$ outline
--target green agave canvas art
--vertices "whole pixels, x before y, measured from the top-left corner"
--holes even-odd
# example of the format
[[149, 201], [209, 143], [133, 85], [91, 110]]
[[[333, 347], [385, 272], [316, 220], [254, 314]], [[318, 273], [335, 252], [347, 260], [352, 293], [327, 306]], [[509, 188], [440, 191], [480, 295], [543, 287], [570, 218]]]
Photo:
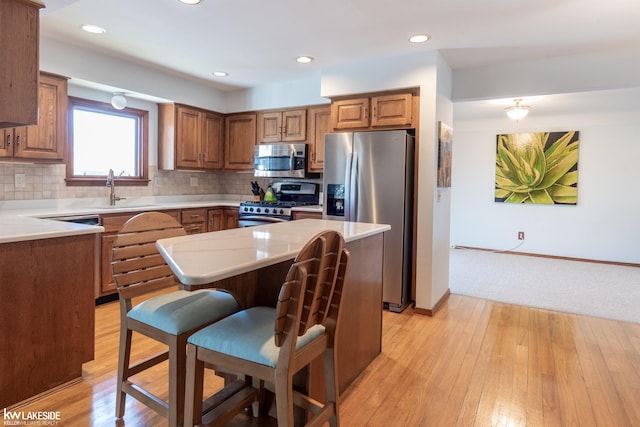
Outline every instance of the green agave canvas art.
[[539, 132], [497, 135], [495, 202], [541, 204], [577, 204], [578, 161], [579, 131], [568, 131], [566, 132]]

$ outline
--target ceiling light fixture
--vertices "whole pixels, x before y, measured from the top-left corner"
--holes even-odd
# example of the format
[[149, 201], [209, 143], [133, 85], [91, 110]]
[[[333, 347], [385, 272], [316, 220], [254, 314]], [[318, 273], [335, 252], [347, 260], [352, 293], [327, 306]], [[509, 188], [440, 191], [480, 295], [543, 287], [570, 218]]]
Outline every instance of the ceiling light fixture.
[[522, 100], [523, 99], [519, 98], [514, 99], [515, 105], [511, 106], [505, 108], [505, 112], [510, 119], [518, 121], [522, 119], [527, 116], [530, 109], [530, 106], [521, 105]]
[[296, 58], [296, 61], [299, 63], [309, 63], [314, 61], [314, 58], [310, 56], [300, 56]]
[[196, 5], [202, 2], [204, 0], [177, 0], [180, 2], [184, 4], [191, 5]]
[[417, 34], [409, 38], [409, 41], [412, 43], [422, 43], [427, 41], [430, 40], [431, 36], [427, 34]]
[[111, 99], [111, 104], [115, 109], [120, 110], [124, 109], [125, 108], [127, 104], [127, 100], [124, 93], [122, 92], [116, 92]]
[[225, 77], [229, 75], [227, 72], [221, 71], [215, 71], [212, 73], [214, 76], [221, 77]]
[[86, 24], [81, 26], [82, 29], [87, 32], [94, 34], [102, 34], [107, 33], [105, 29], [99, 26], [91, 24]]

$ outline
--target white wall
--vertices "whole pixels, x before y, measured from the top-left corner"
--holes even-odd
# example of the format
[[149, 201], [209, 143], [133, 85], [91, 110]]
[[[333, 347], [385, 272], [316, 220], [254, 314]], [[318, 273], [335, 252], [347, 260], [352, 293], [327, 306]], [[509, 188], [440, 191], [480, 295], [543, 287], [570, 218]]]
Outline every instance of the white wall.
[[[515, 251], [619, 262], [640, 263], [640, 166], [640, 88], [635, 88], [546, 96], [543, 102], [533, 103], [530, 115], [518, 123], [507, 119], [502, 106], [491, 105], [484, 101], [454, 103], [454, 119], [451, 230], [451, 244], [502, 250], [510, 249], [518, 244], [517, 231], [525, 231], [526, 240]], [[575, 130], [580, 131], [578, 202], [576, 206], [548, 205], [543, 206], [494, 203], [496, 134], [535, 131], [562, 131]]]
[[319, 74], [313, 78], [297, 80], [283, 83], [268, 85], [242, 90], [230, 92], [225, 95], [225, 112], [236, 112], [271, 109], [324, 104], [330, 104], [330, 99], [320, 96], [320, 76]]
[[68, 45], [52, 39], [41, 37], [40, 42], [40, 69], [46, 71], [89, 82], [93, 82], [108, 86], [143, 95], [149, 95], [163, 100], [183, 103], [209, 109], [220, 112], [225, 112], [225, 93], [207, 85], [202, 81], [190, 80], [140, 64], [101, 54], [94, 51], [77, 46]]
[[[429, 308], [433, 308], [446, 293], [449, 288], [449, 262], [448, 249], [450, 238], [451, 194], [451, 187], [436, 188], [433, 203], [433, 212], [434, 216], [432, 238], [432, 263], [437, 267], [433, 269], [433, 277]], [[438, 71], [436, 83], [435, 121], [436, 125], [434, 130], [433, 143], [434, 149], [432, 163], [433, 168], [432, 173], [433, 187], [437, 187], [438, 139], [438, 128], [437, 123], [441, 121], [448, 125], [453, 127], [453, 104], [451, 100], [452, 84], [452, 73], [450, 67], [438, 56]]]
[[526, 95], [541, 95], [567, 93], [640, 86], [640, 46], [634, 49], [622, 48], [618, 50], [610, 49], [584, 54], [579, 54], [563, 57], [555, 57], [487, 66], [455, 70], [454, 77], [453, 101], [514, 97]]

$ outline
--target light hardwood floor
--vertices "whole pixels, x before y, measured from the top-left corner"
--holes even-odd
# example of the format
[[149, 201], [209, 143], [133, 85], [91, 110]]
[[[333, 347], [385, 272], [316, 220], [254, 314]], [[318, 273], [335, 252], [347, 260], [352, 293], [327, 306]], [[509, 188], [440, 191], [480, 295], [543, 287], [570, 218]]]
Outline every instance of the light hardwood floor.
[[[340, 412], [342, 427], [387, 426], [640, 426], [640, 324], [635, 324], [528, 308], [452, 294], [434, 317], [413, 314], [410, 308], [401, 314], [385, 312], [383, 318], [383, 351], [344, 395]], [[164, 426], [167, 421], [128, 397], [124, 421], [116, 422], [114, 415], [115, 376], [118, 340], [118, 307], [116, 302], [96, 308], [96, 360], [85, 365], [83, 380], [14, 410], [60, 411], [63, 426]], [[239, 415], [233, 422], [233, 426], [275, 426], [273, 419], [253, 420]], [[156, 386], [159, 394], [166, 387], [165, 374], [161, 370], [142, 379]], [[158, 348], [150, 341], [144, 341], [141, 353], [150, 353]], [[207, 380], [212, 391], [222, 384], [212, 375]]]

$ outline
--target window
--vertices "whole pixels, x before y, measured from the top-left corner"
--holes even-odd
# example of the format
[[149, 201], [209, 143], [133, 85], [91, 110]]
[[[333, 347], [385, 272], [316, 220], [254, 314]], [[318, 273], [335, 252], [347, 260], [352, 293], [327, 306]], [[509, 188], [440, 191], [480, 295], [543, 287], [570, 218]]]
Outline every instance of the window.
[[73, 97], [69, 97], [70, 105], [70, 133], [67, 166], [67, 185], [105, 185], [110, 168], [118, 178], [117, 185], [148, 185], [148, 111], [129, 108], [117, 111], [110, 104]]

